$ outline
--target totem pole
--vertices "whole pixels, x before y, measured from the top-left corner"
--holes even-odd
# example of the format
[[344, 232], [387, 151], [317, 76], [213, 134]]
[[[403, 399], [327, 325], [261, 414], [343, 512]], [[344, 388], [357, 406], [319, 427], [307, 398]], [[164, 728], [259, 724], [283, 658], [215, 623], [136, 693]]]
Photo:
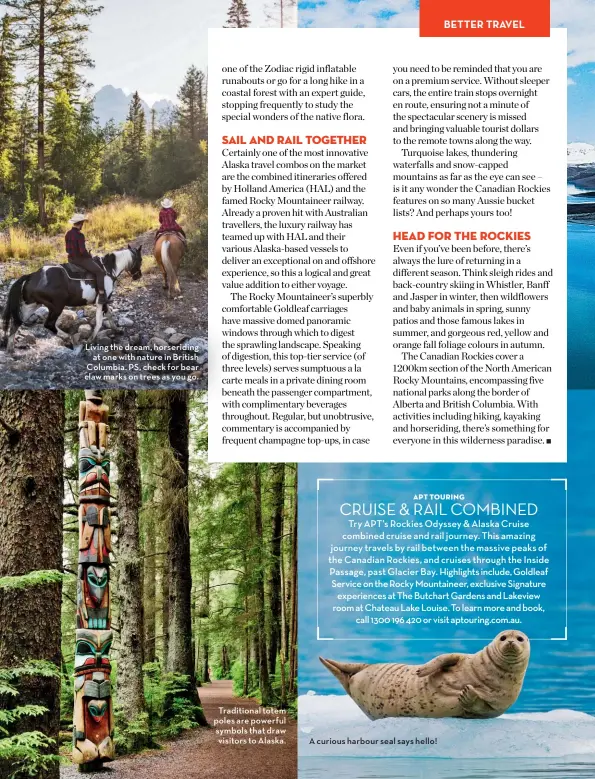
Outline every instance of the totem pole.
[[79, 416], [79, 554], [77, 592], [76, 643], [74, 673], [74, 714], [73, 759], [83, 770], [83, 765], [102, 763], [114, 759], [113, 730], [113, 713], [110, 676], [111, 667], [109, 654], [112, 642], [110, 596], [110, 460], [108, 450], [108, 407], [103, 403], [101, 391], [85, 391], [86, 400], [80, 403]]

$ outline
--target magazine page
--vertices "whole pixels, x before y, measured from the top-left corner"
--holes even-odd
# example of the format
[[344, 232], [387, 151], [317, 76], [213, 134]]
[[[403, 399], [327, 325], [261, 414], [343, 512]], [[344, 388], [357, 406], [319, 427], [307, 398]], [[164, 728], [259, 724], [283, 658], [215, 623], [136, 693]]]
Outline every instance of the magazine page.
[[592, 496], [595, 295], [590, 270], [593, 236], [595, 19], [592, 0], [473, 3], [461, 0], [229, 0], [225, 3], [142, 0], [3, 0], [0, 12], [0, 779], [66, 779], [84, 773], [94, 776], [223, 779], [421, 778], [518, 779], [594, 777]]

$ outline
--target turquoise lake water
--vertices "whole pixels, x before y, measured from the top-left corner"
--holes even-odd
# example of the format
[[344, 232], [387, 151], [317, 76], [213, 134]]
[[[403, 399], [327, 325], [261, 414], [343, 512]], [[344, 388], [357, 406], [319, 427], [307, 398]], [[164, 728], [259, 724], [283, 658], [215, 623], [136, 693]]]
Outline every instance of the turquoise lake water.
[[544, 779], [592, 779], [595, 775], [595, 762], [589, 762], [582, 759], [550, 762], [546, 759], [521, 759], [517, 758], [497, 760], [433, 759], [361, 759], [332, 758], [332, 767], [328, 759], [310, 758], [301, 758], [299, 765], [299, 779], [327, 779], [331, 776], [335, 779]]
[[595, 261], [595, 225], [582, 225], [570, 223], [568, 228], [568, 389], [595, 389], [595, 275], [593, 266]]
[[[595, 256], [595, 225], [583, 225], [569, 222], [568, 227], [568, 389], [595, 389], [595, 275], [593, 271], [593, 264]], [[594, 202], [592, 198], [581, 197], [581, 190], [570, 184], [568, 192], [568, 203]]]

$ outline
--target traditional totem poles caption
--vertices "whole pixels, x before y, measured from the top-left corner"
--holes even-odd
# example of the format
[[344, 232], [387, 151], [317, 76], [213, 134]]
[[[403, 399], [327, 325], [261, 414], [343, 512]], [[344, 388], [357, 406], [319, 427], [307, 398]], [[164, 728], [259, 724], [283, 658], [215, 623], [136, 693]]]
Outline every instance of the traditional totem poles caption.
[[99, 391], [85, 391], [86, 400], [79, 405], [79, 551], [77, 593], [76, 642], [74, 673], [74, 713], [73, 760], [80, 765], [97, 764], [114, 759], [110, 652], [112, 641], [110, 597], [110, 459], [108, 449], [108, 410]]

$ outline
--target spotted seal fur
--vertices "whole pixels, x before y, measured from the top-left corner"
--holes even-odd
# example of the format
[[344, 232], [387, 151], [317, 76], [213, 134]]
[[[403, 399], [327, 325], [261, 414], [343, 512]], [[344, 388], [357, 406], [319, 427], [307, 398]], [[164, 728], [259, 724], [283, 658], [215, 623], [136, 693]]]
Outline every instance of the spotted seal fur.
[[320, 658], [325, 667], [336, 677], [350, 696], [364, 713], [373, 720], [389, 717], [462, 718], [489, 718], [498, 717], [514, 704], [520, 694], [530, 655], [530, 642], [525, 634], [517, 630], [504, 630], [489, 644], [475, 654], [453, 653], [440, 655], [423, 665], [347, 663]]

